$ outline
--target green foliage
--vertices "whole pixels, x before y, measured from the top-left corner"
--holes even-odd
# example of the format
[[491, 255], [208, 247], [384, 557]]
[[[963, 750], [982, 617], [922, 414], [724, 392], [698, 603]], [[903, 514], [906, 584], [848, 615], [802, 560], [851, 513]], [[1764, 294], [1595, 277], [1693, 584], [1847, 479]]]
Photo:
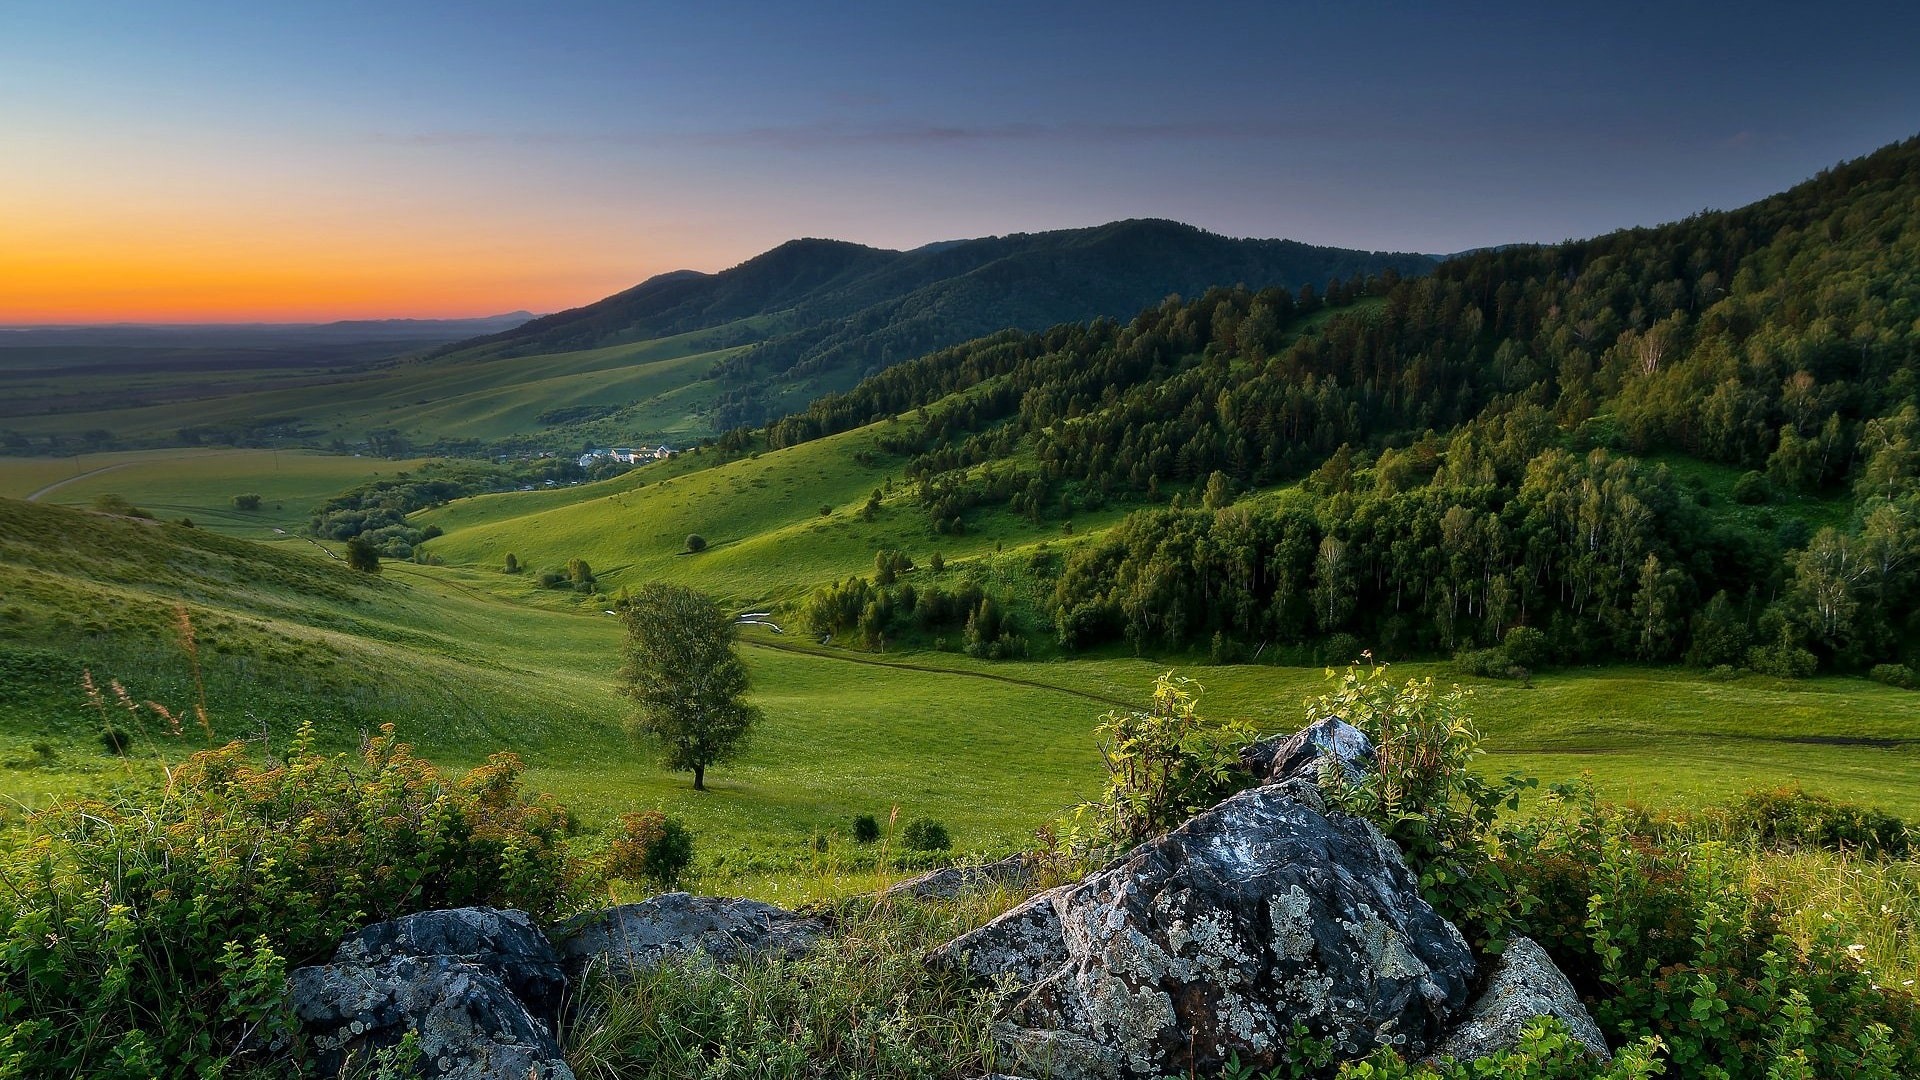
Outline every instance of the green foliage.
[[705, 550], [708, 545], [704, 537], [697, 533], [688, 535], [684, 541], [684, 549], [689, 552], [698, 553]]
[[248, 512], [260, 510], [262, 496], [257, 493], [247, 493], [234, 496], [232, 502], [234, 509]]
[[562, 844], [568, 816], [550, 801], [521, 795], [519, 759], [503, 754], [461, 777], [444, 776], [384, 729], [357, 759], [314, 752], [307, 727], [282, 761], [253, 762], [242, 743], [197, 753], [171, 772], [164, 787], [107, 800], [64, 803], [34, 815], [0, 847], [0, 877], [11, 886], [0, 900], [0, 1011], [10, 1028], [0, 1039], [7, 1076], [211, 1076], [247, 1057], [287, 1051], [292, 1030], [283, 995], [286, 969], [325, 957], [349, 928], [413, 911], [476, 904], [522, 908], [543, 919], [563, 910], [573, 876]]
[[1904, 689], [1920, 689], [1920, 679], [1910, 667], [1904, 664], [1877, 664], [1871, 670], [1868, 675], [1876, 682]]
[[1245, 786], [1251, 779], [1239, 763], [1239, 749], [1253, 740], [1253, 730], [1245, 721], [1208, 722], [1198, 714], [1199, 685], [1168, 673], [1157, 678], [1148, 709], [1107, 712], [1096, 729], [1096, 741], [1109, 778], [1100, 800], [1077, 806], [1062, 835], [1069, 848], [1092, 854], [1122, 850], [1174, 826]]
[[1871, 857], [1906, 858], [1913, 850], [1911, 830], [1903, 820], [1876, 808], [1841, 802], [1794, 786], [1749, 793], [1730, 808], [1727, 821], [1732, 835], [1774, 850], [1792, 850], [1802, 847], [1854, 852]]
[[505, 556], [503, 569], [506, 574], [517, 574], [522, 570], [518, 560], [514, 554], [510, 552]]
[[910, 821], [902, 828], [902, 840], [909, 849], [917, 851], [939, 851], [948, 849], [953, 845], [945, 826], [940, 822], [927, 818], [917, 818]]
[[864, 844], [876, 842], [881, 834], [880, 826], [874, 816], [862, 814], [856, 817], [853, 822], [852, 835], [856, 842]]
[[1368, 1060], [1343, 1066], [1338, 1073], [1338, 1080], [1642, 1080], [1666, 1074], [1657, 1039], [1644, 1039], [1619, 1051], [1610, 1065], [1598, 1065], [1588, 1056], [1584, 1046], [1556, 1020], [1549, 1017], [1532, 1020], [1522, 1031], [1518, 1044], [1509, 1050], [1472, 1061], [1447, 1060], [1433, 1065], [1408, 1063], [1390, 1051], [1383, 1051]]
[[997, 1060], [991, 1029], [1004, 992], [976, 987], [962, 974], [925, 964], [928, 949], [984, 921], [985, 912], [918, 904], [878, 906], [857, 900], [836, 909], [833, 937], [803, 957], [722, 966], [691, 959], [639, 974], [626, 986], [595, 982], [584, 988], [578, 1011], [564, 1034], [570, 1062], [583, 1080], [644, 1076], [661, 1080], [811, 1080], [828, 1077], [858, 1077], [864, 1080], [937, 1080], [990, 1073]]
[[1732, 493], [1735, 501], [1743, 505], [1760, 505], [1771, 501], [1773, 496], [1772, 487], [1766, 475], [1756, 471], [1750, 471], [1741, 475], [1733, 486]]
[[1483, 752], [1479, 732], [1465, 709], [1466, 691], [1435, 692], [1431, 678], [1395, 685], [1384, 664], [1365, 669], [1354, 666], [1328, 676], [1337, 680], [1336, 689], [1308, 705], [1307, 721], [1336, 716], [1363, 731], [1374, 744], [1374, 764], [1356, 781], [1341, 770], [1324, 771], [1321, 782], [1333, 804], [1371, 819], [1401, 848], [1428, 901], [1481, 947], [1504, 940], [1509, 899], [1507, 883], [1490, 846], [1500, 811], [1518, 809], [1520, 795], [1537, 781], [1512, 775], [1493, 783], [1470, 768]]
[[380, 572], [380, 552], [370, 541], [362, 537], [357, 536], [347, 542], [347, 563], [350, 568], [361, 573], [376, 574]]
[[705, 768], [738, 755], [761, 714], [742, 699], [749, 679], [735, 648], [736, 622], [709, 597], [687, 588], [651, 582], [632, 596], [625, 614], [627, 631], [626, 664], [622, 671], [625, 693], [639, 705], [633, 727], [659, 744], [663, 765], [671, 769], [693, 771], [695, 790], [703, 790]]
[[655, 810], [624, 814], [618, 819], [602, 863], [602, 872], [608, 879], [647, 883], [663, 888], [675, 887], [693, 861], [694, 845], [691, 831], [680, 821]]
[[1582, 991], [1603, 1029], [1615, 1043], [1656, 1036], [1667, 1050], [1670, 1074], [1683, 1080], [1770, 1080], [1782, 1076], [1909, 1076], [1920, 1068], [1920, 1006], [1909, 989], [1887, 985], [1862, 963], [1851, 926], [1828, 917], [1803, 941], [1782, 933], [1782, 913], [1763, 890], [1752, 889], [1753, 857], [1684, 824], [1664, 824], [1602, 806], [1580, 787], [1562, 786], [1544, 796], [1540, 813], [1501, 830], [1502, 866], [1512, 888], [1515, 929], [1540, 941]]

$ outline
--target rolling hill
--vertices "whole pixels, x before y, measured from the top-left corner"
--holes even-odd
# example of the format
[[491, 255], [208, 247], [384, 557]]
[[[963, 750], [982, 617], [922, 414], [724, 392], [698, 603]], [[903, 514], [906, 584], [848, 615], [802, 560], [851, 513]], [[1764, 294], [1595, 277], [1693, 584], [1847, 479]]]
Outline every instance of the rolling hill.
[[1431, 270], [1436, 260], [1425, 255], [1353, 251], [1280, 240], [1233, 240], [1169, 220], [1127, 220], [1098, 227], [938, 243], [903, 252], [819, 239], [795, 240], [719, 274], [675, 271], [597, 303], [538, 319], [514, 329], [442, 349], [442, 356], [476, 359], [570, 352], [706, 330], [715, 346], [751, 346], [716, 369], [714, 428], [761, 422], [905, 359], [1005, 328], [1037, 330], [1057, 323], [1127, 315], [1172, 293], [1191, 295], [1217, 284], [1321, 288], [1330, 280], [1390, 272], [1409, 277]]

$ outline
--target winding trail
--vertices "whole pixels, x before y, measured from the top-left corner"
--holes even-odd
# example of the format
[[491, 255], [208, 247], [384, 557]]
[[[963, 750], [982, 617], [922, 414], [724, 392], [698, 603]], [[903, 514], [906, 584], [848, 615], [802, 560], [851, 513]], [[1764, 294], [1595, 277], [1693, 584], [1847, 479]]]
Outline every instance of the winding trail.
[[104, 466], [76, 474], [45, 486], [25, 496], [25, 501], [34, 502], [55, 491], [70, 484], [104, 473], [127, 467], [141, 462], [123, 462]]

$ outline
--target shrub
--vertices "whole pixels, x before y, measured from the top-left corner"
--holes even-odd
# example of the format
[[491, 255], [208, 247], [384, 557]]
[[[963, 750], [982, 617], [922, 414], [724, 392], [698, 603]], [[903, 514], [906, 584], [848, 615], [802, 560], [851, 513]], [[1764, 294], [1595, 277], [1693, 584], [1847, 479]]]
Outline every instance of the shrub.
[[1130, 846], [1179, 823], [1200, 810], [1211, 806], [1251, 781], [1239, 763], [1239, 749], [1252, 740], [1253, 730], [1243, 722], [1211, 723], [1201, 719], [1196, 705], [1199, 688], [1189, 680], [1166, 674], [1157, 679], [1149, 709], [1112, 712], [1104, 716], [1095, 734], [1109, 777], [1101, 800], [1077, 806], [1063, 835], [1070, 846], [1094, 855]]
[[907, 847], [916, 851], [935, 851], [946, 850], [952, 846], [952, 841], [944, 825], [932, 819], [921, 818], [909, 821], [903, 830], [903, 840]]
[[1772, 486], [1764, 474], [1756, 471], [1748, 471], [1740, 476], [1735, 482], [1732, 491], [1735, 501], [1744, 505], [1758, 505], [1768, 503], [1772, 497]]
[[1874, 665], [1869, 674], [1874, 681], [1887, 685], [1909, 690], [1920, 688], [1920, 682], [1911, 668], [1904, 664], [1883, 664]]
[[685, 551], [696, 553], [703, 551], [708, 545], [704, 537], [699, 534], [689, 534], [685, 541]]
[[347, 561], [350, 568], [360, 572], [374, 574], [380, 572], [380, 553], [377, 547], [364, 535], [354, 537], [347, 542]]
[[862, 844], [878, 841], [880, 834], [880, 828], [876, 819], [871, 815], [860, 815], [854, 819], [852, 831], [855, 841]]
[[101, 730], [100, 739], [103, 747], [110, 753], [117, 755], [124, 755], [131, 749], [132, 737], [130, 733], [123, 729], [109, 724]]
[[1757, 646], [1749, 650], [1747, 657], [1747, 665], [1758, 673], [1777, 677], [1798, 679], [1811, 677], [1817, 670], [1818, 660], [1810, 651], [1785, 641], [1774, 645]]
[[1469, 768], [1483, 754], [1478, 731], [1463, 708], [1467, 693], [1457, 688], [1436, 695], [1431, 678], [1393, 685], [1383, 664], [1364, 669], [1354, 665], [1336, 675], [1337, 689], [1308, 705], [1308, 722], [1335, 716], [1362, 730], [1374, 744], [1374, 765], [1356, 782], [1339, 769], [1323, 771], [1322, 782], [1333, 804], [1373, 820], [1401, 848], [1428, 901], [1480, 946], [1504, 939], [1508, 901], [1504, 879], [1491, 859], [1490, 840], [1500, 811], [1518, 809], [1520, 794], [1537, 782], [1513, 775], [1492, 783]]
[[611, 879], [651, 883], [663, 888], [670, 888], [676, 885], [692, 862], [694, 851], [691, 831], [679, 821], [656, 810], [622, 815], [602, 864], [603, 874]]
[[522, 570], [516, 556], [512, 553], [508, 553], [505, 557], [503, 570], [506, 574], [517, 574]]
[[1551, 663], [1551, 645], [1545, 633], [1533, 627], [1515, 626], [1507, 631], [1502, 646], [1509, 661], [1515, 665], [1536, 671]]
[[262, 497], [259, 493], [247, 493], [234, 496], [232, 502], [235, 509], [242, 511], [256, 511], [260, 509]]
[[1859, 929], [1838, 918], [1815, 920], [1816, 929], [1799, 941], [1782, 933], [1782, 913], [1768, 897], [1765, 860], [1699, 833], [1684, 824], [1652, 822], [1645, 815], [1603, 807], [1587, 788], [1565, 785], [1543, 795], [1539, 812], [1502, 830], [1500, 866], [1513, 891], [1515, 928], [1543, 944], [1580, 990], [1613, 1043], [1657, 1036], [1667, 1047], [1669, 1075], [1682, 1080], [1769, 1080], [1837, 1076], [1879, 1080], [1920, 1074], [1920, 1008], [1909, 989], [1887, 986], [1859, 958]]
[[165, 788], [110, 800], [67, 802], [33, 815], [0, 854], [0, 878], [12, 886], [0, 907], [0, 996], [12, 1028], [0, 1037], [8, 1076], [211, 1076], [233, 1067], [245, 1046], [257, 1057], [293, 1035], [284, 1004], [285, 971], [328, 956], [343, 933], [364, 923], [425, 909], [480, 904], [520, 908], [549, 919], [565, 906], [573, 878], [562, 845], [567, 815], [550, 801], [521, 796], [518, 758], [500, 754], [460, 778], [444, 776], [383, 728], [357, 758], [314, 752], [312, 728], [304, 725], [284, 763], [255, 763], [240, 742], [197, 753], [174, 770]]
[[548, 570], [540, 572], [536, 579], [539, 585], [545, 588], [570, 587], [570, 581], [564, 572], [557, 570]]
[[1803, 847], [1856, 851], [1864, 855], [1903, 858], [1911, 851], [1911, 836], [1905, 821], [1876, 808], [1841, 802], [1791, 786], [1768, 791], [1750, 791], [1730, 809], [1729, 825], [1734, 835], [1776, 850], [1792, 850]]

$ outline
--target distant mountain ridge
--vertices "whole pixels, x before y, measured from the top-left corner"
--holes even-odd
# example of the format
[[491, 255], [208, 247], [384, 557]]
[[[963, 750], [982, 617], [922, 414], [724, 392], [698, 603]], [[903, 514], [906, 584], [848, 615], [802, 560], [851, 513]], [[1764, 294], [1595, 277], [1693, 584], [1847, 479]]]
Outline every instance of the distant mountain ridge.
[[820, 238], [795, 239], [718, 274], [683, 271], [662, 274], [606, 299], [441, 349], [437, 355], [486, 359], [585, 350], [699, 331], [714, 331], [713, 347], [752, 346], [713, 373], [724, 388], [713, 418], [716, 428], [759, 422], [909, 358], [1005, 328], [1036, 330], [1063, 322], [1128, 317], [1172, 293], [1192, 296], [1214, 285], [1324, 287], [1329, 280], [1393, 272], [1402, 276], [1423, 274], [1438, 263], [1432, 256], [1321, 247], [1287, 240], [1233, 239], [1165, 219], [1134, 219], [1088, 228], [937, 242], [903, 252]]

